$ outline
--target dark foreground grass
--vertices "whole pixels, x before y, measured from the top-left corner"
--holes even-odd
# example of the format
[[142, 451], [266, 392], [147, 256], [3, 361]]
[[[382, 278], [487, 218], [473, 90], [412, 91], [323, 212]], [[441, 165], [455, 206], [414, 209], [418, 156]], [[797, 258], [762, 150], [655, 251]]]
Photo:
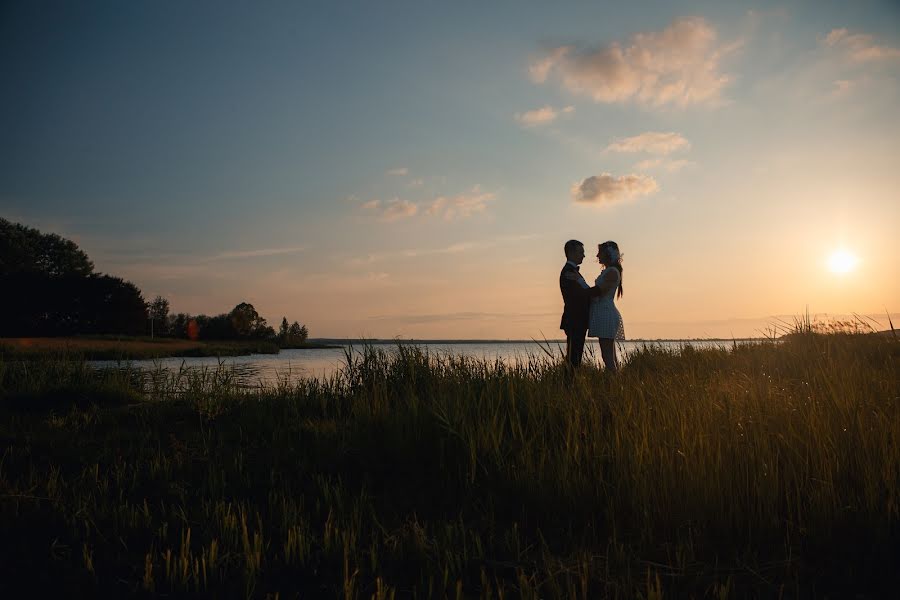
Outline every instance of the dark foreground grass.
[[795, 335], [783, 343], [674, 353], [652, 348], [635, 353], [616, 379], [587, 367], [572, 380], [549, 359], [515, 367], [469, 359], [428, 357], [418, 348], [400, 347], [393, 356], [371, 349], [328, 382], [311, 381], [249, 392], [233, 386], [225, 373], [166, 374], [139, 392], [128, 372], [95, 373], [80, 362], [0, 363], [0, 531], [0, 597], [21, 589], [33, 596], [58, 594], [313, 598], [467, 597], [704, 598], [887, 597], [900, 593], [900, 344], [888, 336]]

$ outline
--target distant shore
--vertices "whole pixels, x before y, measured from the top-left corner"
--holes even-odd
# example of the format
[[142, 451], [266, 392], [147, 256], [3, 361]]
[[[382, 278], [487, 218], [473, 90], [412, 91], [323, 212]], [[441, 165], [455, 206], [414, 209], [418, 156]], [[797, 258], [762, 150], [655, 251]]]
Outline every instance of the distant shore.
[[283, 349], [312, 349], [337, 347], [313, 341], [305, 344], [280, 347], [274, 342], [264, 340], [228, 341], [197, 341], [181, 339], [138, 337], [140, 338], [96, 336], [84, 337], [74, 337], [30, 338], [0, 338], [0, 356], [9, 359], [29, 359], [48, 355], [71, 354], [90, 360], [135, 360], [176, 357], [243, 356], [253, 354], [276, 354]]
[[[0, 338], [0, 357], [13, 360], [37, 358], [49, 355], [69, 354], [89, 360], [142, 360], [158, 358], [231, 356], [245, 356], [253, 354], [278, 354], [281, 350], [296, 349], [337, 349], [349, 346], [384, 345], [465, 345], [488, 344], [566, 344], [564, 339], [535, 340], [505, 339], [440, 339], [396, 338], [392, 339], [334, 338], [314, 338], [303, 344], [280, 347], [277, 343], [265, 340], [195, 341], [182, 339], [114, 336], [74, 336], [61, 337]], [[634, 343], [673, 343], [714, 342], [731, 343], [772, 341], [772, 338], [758, 337], [741, 338], [682, 338], [632, 339], [627, 341]], [[889, 330], [874, 333], [874, 335], [897, 335]]]
[[[371, 339], [365, 338], [315, 338], [310, 342], [331, 345], [345, 346], [350, 345], [394, 345], [398, 344], [417, 345], [464, 344], [524, 344], [537, 343], [566, 344], [565, 338], [559, 339], [441, 339], [397, 338], [388, 339], [378, 338]], [[748, 337], [744, 338], [640, 338], [630, 339], [626, 341], [640, 343], [675, 342], [743, 342], [771, 340], [773, 338], [761, 337]]]

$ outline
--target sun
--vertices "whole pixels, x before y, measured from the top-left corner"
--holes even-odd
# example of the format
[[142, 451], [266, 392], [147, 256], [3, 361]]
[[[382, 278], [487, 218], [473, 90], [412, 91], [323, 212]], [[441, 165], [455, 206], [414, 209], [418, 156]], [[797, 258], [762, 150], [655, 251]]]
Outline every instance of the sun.
[[828, 259], [828, 267], [831, 272], [840, 274], [847, 273], [855, 269], [859, 261], [855, 255], [844, 249], [838, 249], [832, 253]]

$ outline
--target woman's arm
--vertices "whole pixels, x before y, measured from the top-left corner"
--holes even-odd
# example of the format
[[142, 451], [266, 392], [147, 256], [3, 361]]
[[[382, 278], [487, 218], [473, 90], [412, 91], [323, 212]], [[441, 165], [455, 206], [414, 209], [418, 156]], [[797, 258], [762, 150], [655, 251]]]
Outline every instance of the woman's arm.
[[[616, 287], [619, 281], [619, 275], [617, 269], [607, 269], [615, 271], [615, 276], [605, 275], [601, 279], [600, 283], [592, 287], [587, 288], [582, 290], [590, 297], [599, 296]], [[580, 277], [577, 273], [572, 272], [564, 273], [564, 278], [574, 281], [579, 281]]]
[[594, 288], [602, 291], [599, 293], [605, 293], [611, 289], [615, 289], [618, 285], [620, 280], [620, 275], [618, 269], [614, 268], [607, 268], [603, 273], [599, 283]]

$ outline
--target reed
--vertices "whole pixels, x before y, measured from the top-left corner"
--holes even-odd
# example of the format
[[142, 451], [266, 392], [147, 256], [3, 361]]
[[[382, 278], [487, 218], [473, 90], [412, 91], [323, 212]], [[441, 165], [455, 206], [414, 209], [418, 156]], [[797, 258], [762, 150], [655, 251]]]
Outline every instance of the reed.
[[0, 460], [0, 524], [4, 533], [2, 586], [21, 586], [31, 594], [77, 592], [103, 595], [194, 594], [212, 597], [543, 597], [711, 597], [852, 595], [875, 597], [896, 591], [900, 509], [900, 346], [892, 336], [803, 331], [775, 343], [739, 345], [727, 350], [645, 348], [632, 354], [616, 378], [589, 366], [571, 377], [551, 353], [515, 365], [433, 353], [403, 345], [391, 354], [372, 347], [348, 353], [346, 367], [327, 380], [306, 380], [250, 389], [239, 386], [226, 370], [157, 372], [149, 378], [125, 371], [95, 372], [79, 361], [0, 362], [0, 431], [6, 447]]

